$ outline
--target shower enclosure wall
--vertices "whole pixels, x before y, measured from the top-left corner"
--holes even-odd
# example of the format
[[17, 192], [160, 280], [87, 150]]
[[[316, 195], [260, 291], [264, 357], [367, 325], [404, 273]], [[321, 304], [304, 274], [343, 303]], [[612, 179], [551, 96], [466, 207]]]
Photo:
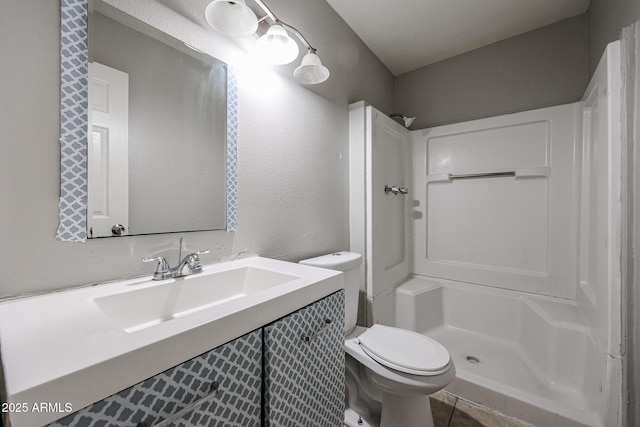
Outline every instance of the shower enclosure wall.
[[[620, 69], [620, 42], [609, 45], [582, 102], [410, 132], [363, 102], [353, 104], [350, 112], [351, 250], [365, 254], [362, 322], [392, 324], [430, 335], [445, 345], [456, 363], [457, 379], [447, 388], [453, 393], [538, 425], [571, 426], [621, 426], [621, 361], [623, 350], [621, 323], [621, 236]], [[385, 186], [408, 189], [407, 195], [384, 190]]]

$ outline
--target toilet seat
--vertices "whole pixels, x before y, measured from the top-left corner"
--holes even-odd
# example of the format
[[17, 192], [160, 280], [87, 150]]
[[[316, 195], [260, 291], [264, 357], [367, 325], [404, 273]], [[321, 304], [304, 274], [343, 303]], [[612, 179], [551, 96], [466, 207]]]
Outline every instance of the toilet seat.
[[448, 366], [450, 359], [448, 351], [438, 342], [422, 334], [404, 329], [375, 324], [357, 337], [357, 341], [364, 352], [370, 357], [382, 365], [404, 373], [421, 376], [439, 375]]

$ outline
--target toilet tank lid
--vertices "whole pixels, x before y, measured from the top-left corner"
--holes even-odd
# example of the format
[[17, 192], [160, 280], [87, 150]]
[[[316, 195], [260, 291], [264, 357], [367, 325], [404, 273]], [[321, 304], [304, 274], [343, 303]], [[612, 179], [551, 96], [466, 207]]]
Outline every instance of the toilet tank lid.
[[308, 265], [312, 266], [341, 271], [347, 271], [359, 267], [362, 259], [362, 255], [357, 253], [345, 251], [338, 252], [299, 261], [300, 264]]

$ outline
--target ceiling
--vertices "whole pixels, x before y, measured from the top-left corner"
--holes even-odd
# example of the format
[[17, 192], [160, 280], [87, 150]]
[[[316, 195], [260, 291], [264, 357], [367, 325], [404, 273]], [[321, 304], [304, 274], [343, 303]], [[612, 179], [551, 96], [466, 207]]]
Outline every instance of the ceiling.
[[588, 0], [326, 0], [394, 75], [399, 75], [489, 44], [584, 13], [590, 4]]

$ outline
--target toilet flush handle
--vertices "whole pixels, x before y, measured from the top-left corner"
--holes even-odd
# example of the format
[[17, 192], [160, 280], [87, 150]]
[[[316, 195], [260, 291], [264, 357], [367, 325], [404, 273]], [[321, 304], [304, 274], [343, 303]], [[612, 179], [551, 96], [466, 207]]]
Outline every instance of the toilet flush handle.
[[324, 333], [327, 329], [331, 327], [332, 321], [331, 319], [327, 318], [325, 320], [325, 325], [314, 333], [310, 335], [303, 334], [301, 337], [302, 341], [307, 342], [313, 341], [315, 339]]

